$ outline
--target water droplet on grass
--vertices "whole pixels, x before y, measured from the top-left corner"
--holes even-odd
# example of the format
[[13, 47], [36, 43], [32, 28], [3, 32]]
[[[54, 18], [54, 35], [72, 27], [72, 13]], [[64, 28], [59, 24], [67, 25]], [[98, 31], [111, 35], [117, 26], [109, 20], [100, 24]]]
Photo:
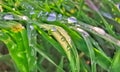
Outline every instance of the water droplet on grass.
[[58, 20], [62, 20], [62, 14], [58, 14]]
[[57, 31], [58, 30], [54, 27], [52, 27], [51, 30], [53, 32]]
[[50, 13], [47, 19], [47, 21], [55, 21], [56, 19], [56, 13]]
[[31, 12], [30, 10], [30, 15], [32, 15], [36, 13], [32, 10]]
[[71, 39], [69, 37], [68, 42], [72, 43], [71, 42]]
[[107, 17], [108, 18], [112, 19], [112, 18], [111, 14], [103, 12], [102, 11], [103, 16]]
[[19, 17], [23, 20], [28, 20], [28, 17], [26, 16], [21, 16]]
[[96, 32], [102, 35], [106, 34], [106, 33], [102, 28], [96, 27], [91, 28]]
[[34, 28], [31, 24], [30, 26], [30, 29], [33, 30], [34, 30]]
[[3, 19], [6, 20], [14, 20], [14, 16], [11, 14], [7, 14], [3, 16]]
[[40, 11], [37, 17], [39, 18], [39, 17], [43, 15], [43, 11]]
[[79, 24], [75, 24], [75, 27], [80, 27], [80, 25]]
[[71, 49], [70, 45], [67, 45], [67, 50], [69, 51]]
[[89, 35], [87, 32], [79, 28], [76, 29], [81, 33], [82, 33], [83, 36], [88, 37]]
[[44, 12], [46, 13], [43, 15], [47, 16], [48, 14], [48, 12]]
[[34, 7], [29, 4], [27, 6], [26, 4], [26, 8], [30, 10], [34, 10]]
[[74, 17], [70, 17], [67, 19], [68, 23], [77, 23], [77, 19]]
[[63, 37], [60, 39], [63, 41], [65, 41], [65, 38]]

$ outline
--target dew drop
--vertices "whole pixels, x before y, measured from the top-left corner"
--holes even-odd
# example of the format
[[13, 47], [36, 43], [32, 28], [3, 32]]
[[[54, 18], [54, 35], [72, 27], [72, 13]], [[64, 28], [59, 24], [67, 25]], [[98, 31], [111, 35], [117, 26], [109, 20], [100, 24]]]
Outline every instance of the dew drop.
[[80, 25], [79, 24], [75, 24], [75, 27], [80, 27]]
[[50, 13], [47, 19], [47, 21], [55, 21], [56, 19], [56, 13]]
[[71, 49], [70, 45], [67, 45], [67, 50], [69, 51]]
[[108, 18], [112, 19], [112, 18], [111, 14], [103, 12], [102, 11], [103, 16], [107, 17]]
[[15, 11], [15, 8], [13, 8], [11, 9]]
[[14, 16], [11, 14], [7, 14], [3, 16], [3, 19], [6, 20], [14, 20]]
[[91, 28], [98, 33], [102, 35], [106, 34], [104, 30], [102, 28], [96, 27]]
[[87, 32], [79, 28], [76, 29], [81, 33], [82, 33], [83, 36], [88, 37], [89, 35]]
[[32, 15], [36, 13], [32, 10], [31, 12], [30, 10], [30, 15]]
[[30, 29], [33, 30], [34, 30], [34, 28], [31, 24], [30, 26]]
[[21, 16], [21, 19], [26, 20], [28, 20], [28, 17], [26, 16]]
[[44, 12], [46, 13], [43, 15], [47, 16], [48, 14], [48, 12]]
[[68, 23], [77, 23], [77, 19], [74, 17], [70, 17], [67, 19]]
[[63, 37], [60, 39], [63, 41], [65, 41], [65, 38]]
[[54, 27], [52, 27], [51, 30], [53, 32], [57, 31], [58, 30]]
[[71, 43], [71, 39], [67, 39], [69, 40], [67, 41]]
[[48, 12], [46, 12], [40, 11], [38, 15], [38, 19], [40, 16], [41, 18], [46, 20], [47, 16], [48, 16]]
[[42, 16], [42, 11], [39, 12], [37, 17], [40, 18], [38, 17]]
[[58, 14], [58, 20], [62, 20], [62, 14]]
[[26, 8], [30, 10], [34, 10], [34, 7], [30, 6], [32, 5], [27, 5]]

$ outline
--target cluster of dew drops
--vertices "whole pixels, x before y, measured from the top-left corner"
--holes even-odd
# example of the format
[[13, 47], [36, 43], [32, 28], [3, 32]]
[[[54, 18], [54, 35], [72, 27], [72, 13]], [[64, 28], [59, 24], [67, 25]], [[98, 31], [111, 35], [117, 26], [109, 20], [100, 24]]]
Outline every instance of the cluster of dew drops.
[[[41, 11], [37, 13], [37, 17], [38, 19], [41, 18], [39, 19], [44, 19], [44, 20], [52, 22], [53, 21], [58, 21], [56, 20], [60, 21], [64, 21], [64, 20], [68, 22], [69, 23], [77, 23], [77, 19], [76, 18], [72, 16], [67, 18], [63, 17], [63, 15], [62, 14], [58, 14], [55, 12], [47, 12]], [[32, 15], [36, 14], [35, 12], [35, 8], [29, 4], [28, 3], [24, 3], [23, 6], [23, 7], [27, 9], [24, 10], [29, 11], [29, 14]]]
[[[37, 13], [37, 15], [38, 13], [37, 18], [45, 19], [47, 21], [58, 21], [56, 20], [63, 21], [61, 20], [65, 21], [64, 20], [68, 22], [69, 23], [77, 23], [77, 19], [74, 17], [73, 16], [69, 17], [66, 18], [61, 15], [63, 14], [58, 14], [55, 12], [49, 12], [39, 11], [41, 12]], [[24, 9], [25, 7], [25, 12], [27, 12], [28, 10], [29, 14], [29, 15], [33, 15], [36, 14], [35, 9], [33, 6], [27, 3], [23, 3], [22, 6]], [[8, 16], [8, 14], [3, 17], [5, 21], [6, 20], [14, 20], [14, 16], [13, 16], [9, 14]], [[120, 10], [120, 3], [116, 3], [118, 4], [115, 4], [118, 9]], [[27, 20], [27, 16], [26, 19], [24, 15], [22, 19], [25, 20]]]

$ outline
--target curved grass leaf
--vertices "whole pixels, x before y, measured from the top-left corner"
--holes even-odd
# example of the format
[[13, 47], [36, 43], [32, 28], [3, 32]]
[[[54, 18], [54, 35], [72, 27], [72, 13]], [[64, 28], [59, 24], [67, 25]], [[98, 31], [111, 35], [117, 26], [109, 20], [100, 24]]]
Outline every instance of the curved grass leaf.
[[53, 35], [56, 40], [60, 43], [63, 48], [64, 51], [67, 56], [68, 59], [70, 63], [71, 69], [72, 72], [77, 71], [75, 72], [79, 72], [79, 62], [77, 54], [75, 49], [71, 49], [75, 47], [72, 46], [72, 40], [71, 39], [65, 30], [60, 27], [53, 25], [52, 25], [43, 24], [39, 26], [49, 31], [50, 29], [51, 31], [51, 35]]
[[[90, 39], [92, 38], [89, 38], [91, 42], [95, 44], [96, 48], [100, 49], [98, 51], [97, 49], [93, 48], [94, 52], [93, 58], [95, 62], [96, 60], [96, 64], [97, 63], [103, 68], [106, 70], [108, 70], [108, 68], [109, 68], [111, 63], [111, 59], [101, 50], [101, 48], [99, 48], [99, 46], [92, 40]], [[89, 36], [89, 34], [83, 30], [82, 30], [78, 28], [73, 28], [78, 31], [79, 31], [85, 35], [83, 37]], [[88, 39], [87, 38], [87, 40], [88, 40]], [[89, 47], [90, 47], [90, 46], [89, 45]]]
[[94, 49], [93, 51], [94, 47], [92, 45], [89, 34], [85, 31], [79, 28], [76, 28], [77, 31], [81, 34], [85, 41], [88, 49], [89, 50], [89, 54], [91, 61], [91, 72], [96, 72], [96, 67], [95, 56]]
[[[35, 71], [34, 70], [33, 68], [35, 68], [35, 61], [34, 54], [32, 57], [32, 53], [30, 52], [32, 52], [30, 48], [29, 47], [27, 35], [26, 31], [21, 24], [14, 22], [6, 22], [7, 25], [10, 24], [7, 30], [3, 30], [2, 33], [3, 31], [3, 35], [1, 35], [1, 37], [2, 41], [6, 44], [9, 50], [10, 54], [12, 58], [15, 62], [21, 72]], [[1, 24], [3, 24], [2, 22]], [[32, 63], [32, 67], [31, 65]]]
[[56, 69], [58, 69], [63, 72], [65, 72], [62, 68], [55, 63], [55, 62], [49, 57], [50, 56], [39, 48], [43, 47], [37, 44], [35, 45], [37, 46], [34, 46], [35, 49], [38, 53], [44, 57], [50, 62], [58, 68]]
[[110, 72], [119, 72], [120, 70], [120, 50], [118, 50], [115, 54], [114, 59], [113, 57], [112, 63], [110, 68]]
[[81, 22], [80, 21], [78, 26], [77, 24], [78, 29], [79, 27], [83, 29], [96, 35], [114, 44], [118, 46], [120, 46], [120, 40], [117, 39], [108, 34], [102, 29], [101, 28], [92, 26]]

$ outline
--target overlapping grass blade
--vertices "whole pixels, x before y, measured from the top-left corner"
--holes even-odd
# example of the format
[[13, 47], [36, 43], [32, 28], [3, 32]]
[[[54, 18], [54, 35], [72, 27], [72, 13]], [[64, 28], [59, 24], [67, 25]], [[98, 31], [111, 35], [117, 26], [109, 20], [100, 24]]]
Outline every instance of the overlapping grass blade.
[[85, 41], [89, 52], [89, 56], [91, 61], [91, 72], [96, 72], [96, 65], [95, 58], [94, 47], [92, 45], [89, 34], [83, 30], [79, 28], [75, 29], [81, 34]]
[[115, 54], [114, 59], [113, 57], [112, 63], [110, 68], [110, 72], [119, 72], [120, 70], [119, 66], [120, 68], [120, 50], [118, 50]]
[[[1, 37], [2, 41], [6, 44], [9, 50], [11, 56], [13, 60], [14, 60], [18, 67], [20, 71], [29, 72], [27, 71], [32, 71], [35, 65], [35, 61], [34, 54], [32, 57], [31, 48], [30, 50], [29, 45], [26, 31], [23, 27], [23, 26], [18, 23], [14, 22], [5, 22], [7, 26], [7, 24], [8, 24], [12, 25], [10, 27], [9, 25], [7, 29], [2, 31], [3, 32], [3, 36], [2, 34]], [[32, 62], [33, 65], [32, 66], [30, 65]], [[1, 24], [3, 24], [2, 22]], [[31, 63], [29, 63], [30, 61]]]
[[96, 27], [86, 24], [82, 22], [79, 22], [79, 25], [76, 27], [79, 27], [94, 34], [112, 43], [118, 46], [120, 46], [120, 41], [117, 39], [108, 34], [102, 29], [98, 27]]
[[37, 44], [36, 45], [35, 47], [34, 45], [35, 50], [41, 55], [44, 57], [50, 62], [57, 67], [60, 71], [64, 72], [64, 70], [55, 63], [49, 56], [49, 55], [42, 50], [41, 49], [42, 46], [41, 46]]
[[50, 29], [51, 31], [51, 36], [52, 34], [59, 43], [60, 43], [63, 48], [64, 51], [67, 56], [68, 59], [70, 63], [71, 69], [71, 71], [75, 71], [79, 72], [79, 63], [78, 56], [76, 50], [72, 44], [72, 40], [71, 39], [68, 35], [66, 31], [60, 27], [54, 25], [50, 25], [44, 24], [39, 26], [49, 31]]

